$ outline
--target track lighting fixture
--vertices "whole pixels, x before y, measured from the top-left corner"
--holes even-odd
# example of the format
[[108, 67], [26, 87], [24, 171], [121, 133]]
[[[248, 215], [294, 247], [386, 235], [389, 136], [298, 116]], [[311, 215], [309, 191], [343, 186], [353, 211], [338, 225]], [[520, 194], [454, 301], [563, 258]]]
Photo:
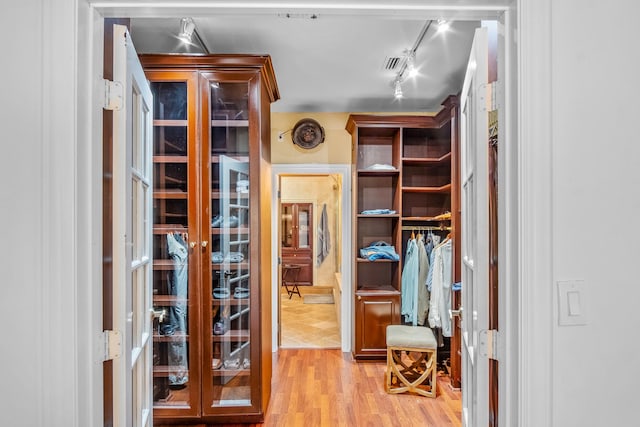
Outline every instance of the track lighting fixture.
[[178, 35], [178, 38], [185, 43], [189, 44], [192, 43], [192, 38], [195, 28], [195, 24], [192, 18], [181, 18], [180, 31]]
[[181, 19], [180, 24], [180, 30], [178, 34], [178, 38], [185, 44], [189, 45], [193, 45], [193, 38], [195, 38], [196, 43], [206, 54], [210, 53], [207, 47], [197, 31], [195, 23], [193, 19], [194, 18], [186, 17]]
[[[428, 31], [434, 21], [429, 19], [424, 25], [414, 44], [411, 48], [404, 51], [404, 56], [401, 60], [402, 62], [398, 71], [392, 83], [394, 90], [394, 94], [395, 98], [402, 98], [403, 94], [401, 84], [408, 77], [415, 78], [418, 74], [418, 68], [416, 65], [416, 52]], [[441, 32], [446, 31], [449, 27], [449, 22], [443, 19], [438, 19], [436, 22], [438, 26], [437, 32]]]
[[399, 99], [403, 97], [402, 87], [401, 86], [401, 82], [400, 78], [396, 78], [394, 82], [394, 95], [396, 99]]
[[448, 30], [450, 26], [450, 22], [444, 19], [441, 18], [436, 21], [438, 26], [438, 33], [446, 32]]

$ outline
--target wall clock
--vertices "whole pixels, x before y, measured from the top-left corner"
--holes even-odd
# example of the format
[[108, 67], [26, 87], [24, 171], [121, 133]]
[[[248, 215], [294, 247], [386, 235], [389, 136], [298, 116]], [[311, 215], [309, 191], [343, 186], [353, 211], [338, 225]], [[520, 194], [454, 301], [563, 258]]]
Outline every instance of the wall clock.
[[311, 149], [317, 147], [320, 143], [324, 142], [325, 134], [323, 127], [315, 120], [310, 118], [305, 118], [300, 120], [294, 125], [292, 133], [292, 139], [294, 144], [304, 149]]

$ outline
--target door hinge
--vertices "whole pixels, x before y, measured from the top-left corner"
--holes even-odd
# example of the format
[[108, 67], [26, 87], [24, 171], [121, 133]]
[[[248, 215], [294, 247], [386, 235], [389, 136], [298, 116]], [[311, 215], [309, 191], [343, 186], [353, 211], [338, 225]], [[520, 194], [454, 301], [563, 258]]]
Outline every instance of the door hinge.
[[479, 333], [479, 350], [481, 355], [490, 359], [498, 360], [498, 352], [499, 334], [497, 330], [481, 330]]
[[120, 82], [104, 79], [104, 91], [103, 108], [106, 110], [119, 110], [122, 108], [124, 95], [123, 85]]
[[104, 330], [103, 333], [103, 342], [104, 346], [103, 361], [112, 360], [120, 357], [122, 350], [122, 339], [121, 332], [117, 330]]

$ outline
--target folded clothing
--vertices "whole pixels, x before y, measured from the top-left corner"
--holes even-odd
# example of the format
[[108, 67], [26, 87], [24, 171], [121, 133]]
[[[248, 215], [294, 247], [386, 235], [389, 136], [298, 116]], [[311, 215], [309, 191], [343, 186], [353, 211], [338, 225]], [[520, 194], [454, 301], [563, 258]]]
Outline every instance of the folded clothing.
[[399, 260], [399, 255], [396, 253], [395, 248], [386, 242], [382, 241], [377, 241], [364, 248], [360, 248], [360, 257], [367, 259], [370, 261], [374, 261], [378, 259], [387, 259], [397, 261]]
[[395, 214], [396, 212], [395, 210], [387, 209], [372, 209], [368, 210], [363, 210], [360, 214], [367, 215], [380, 215], [391, 214]]

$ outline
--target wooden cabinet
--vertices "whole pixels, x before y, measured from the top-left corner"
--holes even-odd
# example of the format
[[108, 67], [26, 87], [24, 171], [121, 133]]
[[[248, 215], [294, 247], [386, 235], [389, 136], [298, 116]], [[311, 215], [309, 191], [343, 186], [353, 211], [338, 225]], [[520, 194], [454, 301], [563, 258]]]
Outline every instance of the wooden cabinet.
[[262, 421], [270, 396], [271, 366], [270, 315], [270, 209], [263, 209], [269, 202], [270, 103], [279, 98], [270, 58], [266, 56], [216, 55], [199, 56], [179, 55], [141, 55], [141, 61], [151, 85], [154, 101], [153, 254], [154, 350], [153, 365], [154, 425], [171, 424], [179, 420], [183, 424], [211, 424], [223, 421]]
[[[448, 97], [441, 111], [432, 116], [413, 115], [409, 116], [350, 115], [346, 127], [353, 139], [352, 163], [354, 184], [353, 205], [356, 211], [353, 224], [354, 260], [354, 279], [355, 331], [353, 352], [355, 359], [386, 358], [386, 325], [401, 323], [400, 311], [403, 256], [410, 233], [427, 230], [445, 236], [450, 234], [455, 248], [459, 247], [455, 230], [459, 213], [456, 190], [457, 156], [457, 97]], [[361, 250], [381, 242], [393, 247], [398, 259], [387, 256], [368, 256]]]
[[313, 285], [313, 203], [281, 203], [281, 228], [282, 232], [281, 241], [281, 253], [283, 265], [292, 264], [299, 265], [300, 269], [297, 273], [295, 283], [297, 285]]

